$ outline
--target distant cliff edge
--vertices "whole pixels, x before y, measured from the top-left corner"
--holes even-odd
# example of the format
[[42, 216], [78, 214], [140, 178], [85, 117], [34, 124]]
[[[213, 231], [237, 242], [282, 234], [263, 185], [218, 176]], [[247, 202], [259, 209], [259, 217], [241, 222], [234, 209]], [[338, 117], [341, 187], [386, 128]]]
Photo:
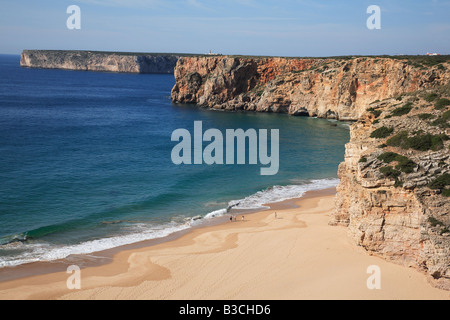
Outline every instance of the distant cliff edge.
[[124, 53], [106, 52], [84, 51], [63, 51], [41, 50], [23, 50], [21, 57], [20, 67], [51, 69], [58, 69], [84, 71], [115, 72], [122, 73], [173, 74], [176, 65], [179, 58], [183, 56], [191, 56], [189, 55], [166, 54]]

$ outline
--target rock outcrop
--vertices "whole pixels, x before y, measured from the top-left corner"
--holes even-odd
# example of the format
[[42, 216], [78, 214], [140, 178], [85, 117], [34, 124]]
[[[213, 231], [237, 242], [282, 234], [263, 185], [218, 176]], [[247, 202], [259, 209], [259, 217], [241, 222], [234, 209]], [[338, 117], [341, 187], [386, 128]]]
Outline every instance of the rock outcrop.
[[448, 82], [450, 75], [437, 67], [424, 69], [412, 65], [406, 60], [390, 58], [362, 58], [322, 59], [228, 57], [219, 57], [190, 57], [180, 58], [175, 69], [176, 84], [172, 91], [172, 100], [176, 103], [194, 103], [202, 107], [235, 111], [240, 110], [263, 112], [275, 112], [344, 120], [358, 120], [365, 112], [368, 104], [374, 101], [398, 96], [404, 93], [432, 87]]
[[[425, 94], [417, 94], [372, 104], [367, 112], [351, 129], [351, 141], [346, 147], [345, 162], [340, 165], [339, 172], [340, 183], [336, 203], [336, 212], [331, 224], [348, 226], [350, 236], [361, 246], [373, 254], [404, 265], [417, 268], [426, 272], [438, 287], [450, 290], [450, 212], [449, 189], [450, 157], [448, 132], [450, 111], [449, 107], [436, 109], [433, 102], [428, 102], [423, 99]], [[434, 97], [434, 93], [427, 96]]]
[[20, 65], [23, 67], [35, 68], [72, 70], [129, 73], [144, 73], [167, 74], [173, 74], [177, 62], [180, 56], [176, 55], [148, 54], [116, 53], [81, 51], [57, 51], [35, 50], [25, 50], [22, 52]]

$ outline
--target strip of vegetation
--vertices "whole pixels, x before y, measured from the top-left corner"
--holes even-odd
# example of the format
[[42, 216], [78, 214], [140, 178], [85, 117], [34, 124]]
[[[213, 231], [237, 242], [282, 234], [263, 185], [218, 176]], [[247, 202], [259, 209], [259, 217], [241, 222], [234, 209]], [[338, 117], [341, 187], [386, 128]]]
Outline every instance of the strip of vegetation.
[[445, 135], [433, 135], [429, 134], [417, 135], [413, 137], [409, 137], [408, 132], [402, 131], [387, 141], [387, 145], [394, 147], [399, 147], [403, 149], [413, 149], [419, 151], [428, 151], [430, 150], [437, 151], [442, 149], [444, 145], [444, 141], [448, 141], [449, 137]]
[[433, 114], [426, 113], [418, 115], [419, 119], [422, 120], [427, 120], [431, 119], [435, 117]]
[[371, 113], [376, 117], [374, 118], [378, 118], [382, 113], [382, 111], [381, 110], [377, 110], [373, 108], [370, 108], [366, 110]]
[[435, 105], [435, 108], [438, 110], [444, 109], [445, 107], [450, 106], [450, 100], [448, 99], [441, 99], [437, 101]]
[[379, 160], [389, 164], [395, 161], [399, 163], [398, 164], [395, 169], [408, 174], [413, 173], [415, 168], [417, 168], [417, 164], [411, 160], [404, 156], [392, 152], [388, 152], [383, 154], [378, 157]]
[[385, 138], [389, 137], [394, 132], [394, 128], [382, 127], [372, 132], [371, 137], [372, 138], [382, 139]]
[[410, 113], [411, 111], [413, 106], [412, 103], [407, 103], [402, 107], [398, 108], [393, 111], [391, 115], [394, 116], [402, 116]]
[[449, 128], [450, 128], [450, 126], [448, 122], [450, 119], [450, 110], [449, 110], [443, 114], [442, 117], [439, 118], [432, 122], [431, 125], [436, 126], [438, 126], [444, 129]]
[[427, 95], [426, 95], [425, 99], [426, 101], [431, 103], [432, 102], [436, 100], [439, 96], [437, 93], [431, 93]]
[[386, 166], [388, 167], [383, 167], [379, 170], [381, 174], [383, 174], [384, 177], [395, 180], [395, 185], [393, 186], [397, 187], [395, 188], [403, 186], [403, 182], [399, 180], [399, 178], [401, 174], [401, 172], [395, 169], [391, 166]]

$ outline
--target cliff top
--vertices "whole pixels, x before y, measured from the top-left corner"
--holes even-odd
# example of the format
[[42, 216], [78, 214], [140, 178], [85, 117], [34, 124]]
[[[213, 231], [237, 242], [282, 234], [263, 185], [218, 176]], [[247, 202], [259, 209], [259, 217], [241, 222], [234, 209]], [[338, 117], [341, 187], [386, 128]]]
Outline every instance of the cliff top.
[[166, 56], [189, 57], [205, 56], [207, 55], [196, 54], [180, 53], [153, 53], [131, 52], [114, 52], [102, 51], [80, 50], [34, 50], [26, 49], [22, 51], [24, 53], [37, 52], [45, 54], [72, 53], [86, 53], [101, 54], [108, 55], [131, 56]]

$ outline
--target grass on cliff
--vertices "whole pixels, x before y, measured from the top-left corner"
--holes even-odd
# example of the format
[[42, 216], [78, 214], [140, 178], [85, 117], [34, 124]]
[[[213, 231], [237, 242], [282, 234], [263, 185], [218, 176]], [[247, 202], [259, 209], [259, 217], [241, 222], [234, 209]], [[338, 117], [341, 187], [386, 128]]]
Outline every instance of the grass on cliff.
[[382, 127], [372, 132], [372, 133], [370, 137], [373, 138], [381, 139], [389, 137], [394, 132], [394, 128]]
[[378, 110], [374, 108], [370, 108], [366, 110], [371, 113], [376, 117], [374, 118], [379, 118], [382, 113], [382, 111], [380, 110]]
[[403, 106], [394, 110], [391, 114], [393, 116], [397, 116], [395, 117], [406, 115], [410, 113], [412, 109], [413, 106], [412, 103], [408, 103]]
[[395, 169], [391, 166], [387, 166], [379, 169], [380, 173], [383, 174], [384, 177], [395, 180], [395, 185], [393, 186], [397, 187], [395, 188], [403, 186], [403, 182], [398, 178], [401, 176], [401, 172]]
[[420, 134], [409, 138], [409, 133], [406, 131], [402, 131], [387, 141], [387, 145], [394, 147], [399, 147], [403, 149], [413, 149], [417, 151], [428, 151], [430, 150], [437, 151], [442, 149], [444, 145], [444, 141], [448, 141], [449, 137], [445, 135]]
[[445, 98], [443, 99], [441, 99], [436, 102], [435, 107], [437, 110], [441, 110], [448, 106], [450, 106], [450, 100]]
[[438, 126], [444, 129], [449, 128], [450, 128], [449, 122], [450, 118], [450, 110], [448, 110], [440, 117], [431, 123], [431, 125], [436, 126]]
[[398, 164], [395, 168], [395, 169], [408, 174], [413, 173], [416, 168], [417, 168], [417, 164], [408, 158], [404, 156], [391, 152], [386, 152], [378, 157], [379, 160], [389, 164], [395, 161], [399, 163]]
[[446, 173], [437, 178], [431, 183], [429, 185], [430, 188], [434, 190], [442, 190], [446, 189], [446, 187], [450, 186], [450, 174]]

